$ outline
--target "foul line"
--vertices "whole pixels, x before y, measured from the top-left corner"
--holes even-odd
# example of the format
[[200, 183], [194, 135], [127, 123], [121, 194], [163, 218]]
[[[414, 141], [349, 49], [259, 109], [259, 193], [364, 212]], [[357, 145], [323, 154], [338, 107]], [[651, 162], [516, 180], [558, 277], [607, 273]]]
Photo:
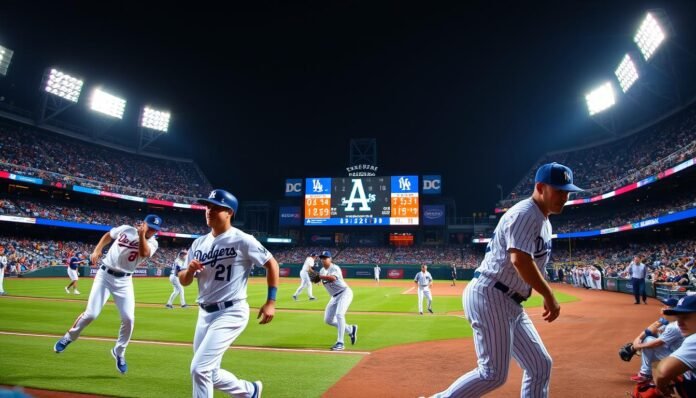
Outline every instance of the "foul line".
[[[370, 352], [362, 351], [335, 351], [315, 349], [303, 349], [281, 348], [265, 347], [243, 346], [231, 346], [227, 349], [251, 350], [260, 351], [287, 352], [302, 353], [338, 354], [370, 355]], [[182, 346], [191, 347], [193, 343], [184, 343], [144, 340], [134, 340], [129, 343], [170, 346]], [[28, 333], [12, 332], [0, 331], [0, 335], [22, 336], [29, 337], [46, 337], [59, 338], [63, 336], [50, 334]], [[79, 339], [94, 341], [106, 341], [113, 342], [114, 338], [90, 337], [82, 337]]]

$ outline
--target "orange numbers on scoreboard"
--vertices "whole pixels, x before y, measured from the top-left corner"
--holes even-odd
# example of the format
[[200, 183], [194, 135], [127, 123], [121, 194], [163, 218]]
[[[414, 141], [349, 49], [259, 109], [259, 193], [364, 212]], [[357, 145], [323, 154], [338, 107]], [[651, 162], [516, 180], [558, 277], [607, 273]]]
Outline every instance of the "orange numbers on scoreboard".
[[317, 198], [307, 197], [305, 200], [305, 218], [330, 218], [330, 197], [321, 197]]
[[418, 217], [418, 209], [419, 205], [418, 201], [418, 197], [414, 196], [391, 196], [391, 217]]

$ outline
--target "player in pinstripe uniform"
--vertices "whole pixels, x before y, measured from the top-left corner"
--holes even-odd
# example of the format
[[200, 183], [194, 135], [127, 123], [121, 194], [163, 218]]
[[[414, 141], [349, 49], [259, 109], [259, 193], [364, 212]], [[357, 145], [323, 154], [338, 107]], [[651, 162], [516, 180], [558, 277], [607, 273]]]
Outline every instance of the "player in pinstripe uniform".
[[319, 255], [322, 265], [319, 275], [321, 281], [331, 298], [325, 309], [325, 322], [330, 325], [336, 327], [338, 335], [337, 341], [330, 349], [334, 351], [340, 351], [344, 350], [344, 334], [348, 332], [352, 345], [357, 341], [357, 335], [358, 325], [347, 325], [345, 315], [353, 299], [353, 294], [352, 289], [345, 283], [340, 267], [332, 263], [331, 253], [328, 251], [324, 251]]
[[515, 359], [524, 371], [522, 382], [521, 397], [548, 397], [552, 360], [531, 320], [520, 304], [528, 298], [532, 288], [542, 295], [544, 306], [543, 319], [550, 323], [559, 316], [560, 306], [542, 274], [551, 252], [551, 225], [548, 219], [549, 214], [559, 214], [567, 201], [569, 192], [582, 190], [573, 184], [572, 171], [567, 167], [557, 163], [544, 164], [537, 170], [532, 197], [521, 201], [515, 205], [502, 216], [487, 247], [485, 257], [463, 294], [464, 310], [474, 332], [474, 342], [478, 360], [478, 367], [460, 377], [446, 390], [434, 396], [438, 398], [449, 397], [479, 397], [503, 385], [507, 378], [511, 357]]
[[178, 274], [181, 284], [188, 287], [196, 277], [198, 284], [198, 303], [200, 307], [193, 343], [194, 353], [190, 368], [194, 398], [213, 398], [215, 388], [231, 396], [249, 398], [261, 398], [263, 386], [261, 381], [252, 382], [240, 379], [230, 372], [220, 368], [223, 355], [247, 326], [250, 312], [247, 300], [247, 282], [252, 265], [266, 267], [268, 289], [267, 300], [260, 308], [257, 318], [261, 318], [260, 324], [266, 324], [272, 321], [275, 313], [275, 304], [279, 279], [279, 267], [273, 256], [252, 236], [232, 226], [232, 221], [237, 212], [238, 201], [232, 194], [221, 189], [211, 191], [207, 199], [197, 200], [206, 206], [206, 221], [212, 232], [195, 239], [189, 251], [186, 262]]
[[169, 278], [170, 282], [173, 287], [173, 292], [171, 293], [167, 303], [165, 306], [166, 308], [173, 309], [173, 300], [179, 295], [180, 299], [181, 308], [186, 308], [187, 306], [185, 298], [185, 294], [184, 289], [180, 282], [178, 277], [178, 273], [184, 266], [186, 261], [186, 257], [188, 252], [184, 249], [179, 252], [177, 256], [172, 265], [172, 269]]

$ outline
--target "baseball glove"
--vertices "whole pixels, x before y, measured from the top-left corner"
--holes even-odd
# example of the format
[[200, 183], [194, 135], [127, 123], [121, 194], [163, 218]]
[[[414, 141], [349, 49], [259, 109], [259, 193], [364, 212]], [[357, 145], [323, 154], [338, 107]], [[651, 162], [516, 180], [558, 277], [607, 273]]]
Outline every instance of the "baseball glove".
[[635, 354], [636, 354], [636, 350], [633, 348], [633, 344], [631, 343], [627, 343], [619, 349], [619, 354], [620, 358], [624, 361], [630, 361]]
[[319, 283], [321, 281], [319, 273], [318, 273], [312, 269], [311, 268], [308, 272], [308, 275], [311, 282], [317, 284], [315, 283]]

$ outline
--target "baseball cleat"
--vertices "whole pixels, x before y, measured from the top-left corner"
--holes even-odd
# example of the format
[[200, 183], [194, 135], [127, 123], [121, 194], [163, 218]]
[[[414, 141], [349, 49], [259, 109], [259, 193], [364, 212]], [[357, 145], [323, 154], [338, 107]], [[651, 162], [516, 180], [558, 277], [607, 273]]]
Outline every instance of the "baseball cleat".
[[74, 294], [76, 295], [80, 295], [81, 294], [78, 290], [74, 290]]
[[182, 306], [181, 304], [181, 308], [186, 308], [189, 306], [187, 304], [183, 304]]
[[631, 377], [630, 380], [635, 382], [637, 383], [641, 383], [652, 380], [652, 376], [650, 375], [646, 375], [640, 372], [639, 373]]
[[166, 304], [165, 307], [169, 309], [173, 309], [173, 306], [170, 304]]
[[65, 337], [63, 337], [55, 343], [54, 348], [53, 348], [56, 353], [60, 353], [64, 351], [66, 348], [72, 341]]
[[434, 313], [432, 309], [430, 308], [428, 308], [428, 310], [432, 315]]
[[310, 297], [309, 300], [312, 301], [317, 300], [317, 298], [315, 297]]
[[422, 310], [421, 312], [419, 312], [420, 315], [424, 315], [423, 314]]
[[297, 301], [297, 297], [298, 296], [294, 295], [292, 296], [294, 301]]
[[351, 334], [349, 335], [351, 340], [351, 345], [353, 345], [356, 343], [357, 339], [357, 337], [358, 325], [353, 325]]
[[332, 349], [330, 350], [335, 351], [343, 351], [344, 349], [344, 344], [339, 342], [338, 342], [330, 348]]
[[64, 289], [67, 294], [70, 294], [70, 292], [68, 288], [66, 286]]
[[116, 363], [116, 367], [119, 372], [123, 374], [127, 373], [127, 365], [125, 360], [124, 357], [116, 355], [115, 351], [112, 347], [111, 354], [114, 359], [115, 359]]
[[261, 398], [262, 394], [263, 386], [262, 382], [257, 380], [258, 381], [256, 381], [252, 383], [254, 386], [254, 393], [252, 394], [252, 398]]

